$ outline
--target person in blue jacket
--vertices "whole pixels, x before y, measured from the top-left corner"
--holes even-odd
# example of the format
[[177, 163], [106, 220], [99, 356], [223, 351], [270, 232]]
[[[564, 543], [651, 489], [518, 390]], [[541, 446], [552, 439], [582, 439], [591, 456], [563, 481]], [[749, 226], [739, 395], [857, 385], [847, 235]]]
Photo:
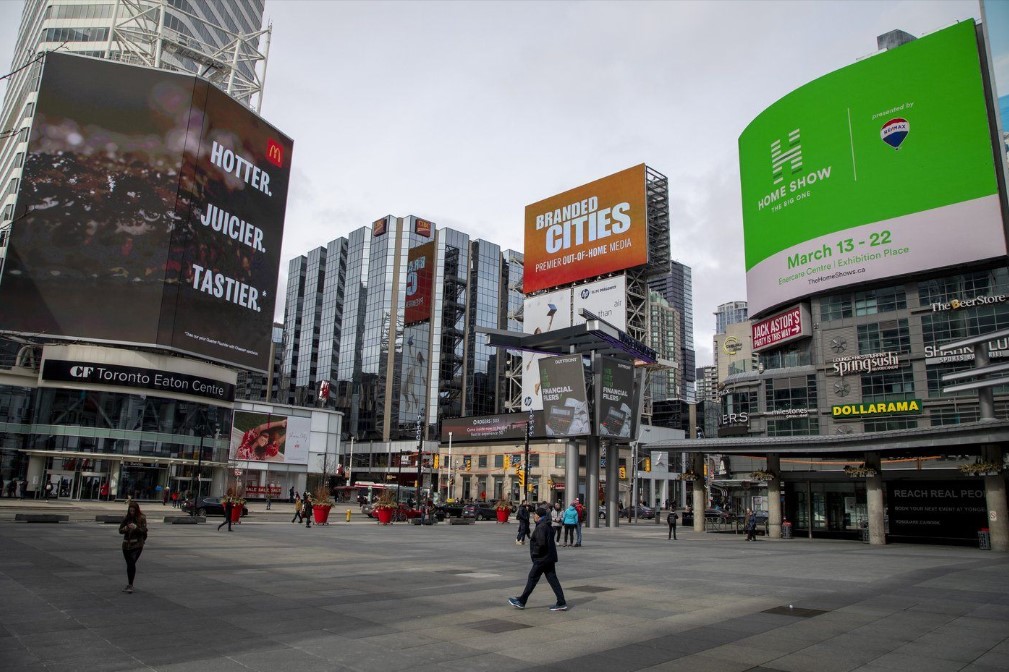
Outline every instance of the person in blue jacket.
[[564, 541], [563, 546], [573, 546], [575, 543], [575, 537], [579, 516], [575, 502], [572, 502], [564, 512], [562, 519], [564, 530]]

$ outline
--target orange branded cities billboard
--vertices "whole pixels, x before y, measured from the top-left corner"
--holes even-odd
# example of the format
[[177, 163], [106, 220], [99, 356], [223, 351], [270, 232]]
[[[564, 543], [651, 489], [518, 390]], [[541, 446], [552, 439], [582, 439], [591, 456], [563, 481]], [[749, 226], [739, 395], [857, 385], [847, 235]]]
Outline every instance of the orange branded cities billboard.
[[524, 294], [645, 264], [648, 260], [646, 208], [646, 180], [645, 165], [641, 164], [527, 206], [525, 216], [525, 247]]

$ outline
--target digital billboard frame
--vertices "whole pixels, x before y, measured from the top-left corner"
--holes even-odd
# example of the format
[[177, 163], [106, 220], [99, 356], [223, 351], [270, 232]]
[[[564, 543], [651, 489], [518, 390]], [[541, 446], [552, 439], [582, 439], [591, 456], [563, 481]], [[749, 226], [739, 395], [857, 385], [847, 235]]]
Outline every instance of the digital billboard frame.
[[54, 52], [46, 55], [0, 291], [0, 330], [53, 338], [157, 347], [258, 371], [268, 370], [293, 141], [212, 84], [195, 76]]
[[[756, 117], [738, 138], [748, 297], [751, 315], [756, 316], [806, 296], [845, 286], [1002, 257], [1006, 254], [1006, 240], [995, 170], [996, 165], [976, 25], [964, 22], [834, 71], [791, 92]], [[971, 222], [970, 236], [950, 236], [964, 222]]]
[[644, 163], [528, 205], [525, 210], [525, 234], [523, 292], [527, 294], [646, 264], [649, 259], [649, 243], [647, 213], [647, 177]]

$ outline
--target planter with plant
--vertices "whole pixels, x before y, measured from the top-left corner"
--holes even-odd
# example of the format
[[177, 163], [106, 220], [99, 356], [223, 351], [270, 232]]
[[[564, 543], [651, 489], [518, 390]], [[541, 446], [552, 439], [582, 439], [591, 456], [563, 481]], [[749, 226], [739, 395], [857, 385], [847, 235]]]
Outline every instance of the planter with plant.
[[314, 522], [318, 525], [328, 525], [328, 518], [331, 510], [335, 503], [328, 490], [324, 485], [320, 485], [312, 492], [312, 511]]
[[372, 508], [375, 516], [380, 524], [387, 525], [392, 522], [393, 515], [399, 507], [394, 491], [389, 490], [384, 490], [379, 499]]

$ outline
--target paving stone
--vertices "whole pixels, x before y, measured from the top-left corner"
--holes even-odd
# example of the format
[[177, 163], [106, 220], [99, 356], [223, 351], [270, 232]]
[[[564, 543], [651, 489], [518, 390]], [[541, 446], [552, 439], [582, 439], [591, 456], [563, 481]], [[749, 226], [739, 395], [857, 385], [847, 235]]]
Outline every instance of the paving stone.
[[[1009, 556], [970, 549], [907, 545], [870, 548], [855, 542], [822, 541], [742, 545], [722, 536], [681, 531], [682, 543], [673, 548], [646, 526], [591, 530], [591, 544], [562, 556], [557, 570], [572, 608], [567, 612], [549, 612], [554, 596], [542, 580], [525, 611], [512, 609], [505, 600], [520, 591], [529, 567], [528, 549], [514, 546], [513, 529], [481, 522], [462, 530], [448, 526], [383, 528], [363, 522], [306, 530], [278, 517], [247, 520], [228, 536], [209, 526], [157, 526], [140, 562], [136, 594], [123, 595], [124, 571], [116, 527], [99, 525], [72, 515], [69, 524], [28, 526], [5, 522], [0, 505], [0, 588], [5, 608], [0, 615], [0, 670], [136, 670], [170, 672], [290, 669], [299, 672], [575, 670], [687, 670], [694, 672], [887, 670], [929, 672], [961, 668], [978, 672], [1009, 669], [1009, 591], [1004, 588]], [[787, 605], [824, 612], [804, 618], [765, 611]]]

